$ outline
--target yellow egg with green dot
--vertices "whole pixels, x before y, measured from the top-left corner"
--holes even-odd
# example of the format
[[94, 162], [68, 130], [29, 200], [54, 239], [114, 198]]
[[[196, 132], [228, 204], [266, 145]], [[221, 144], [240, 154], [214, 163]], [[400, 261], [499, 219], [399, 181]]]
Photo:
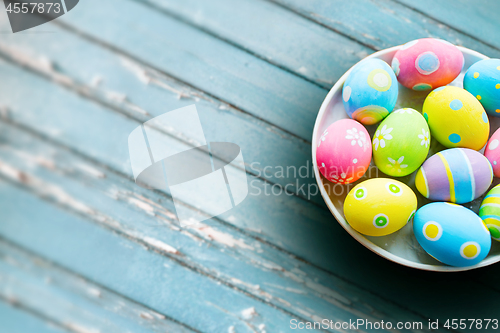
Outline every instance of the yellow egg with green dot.
[[489, 119], [483, 107], [477, 98], [467, 91], [458, 87], [450, 86], [446, 86], [435, 89], [431, 92], [424, 101], [423, 110], [423, 114], [428, 123], [433, 138], [447, 148], [469, 148], [475, 150], [479, 150], [484, 147], [488, 139], [489, 133]]
[[344, 203], [344, 214], [347, 221], [351, 227], [360, 233], [371, 236], [384, 236], [395, 232], [402, 228], [406, 223], [412, 219], [417, 207], [417, 200], [415, 194], [406, 184], [392, 179], [384, 178], [374, 178], [365, 181], [359, 184], [352, 189], [347, 196]]

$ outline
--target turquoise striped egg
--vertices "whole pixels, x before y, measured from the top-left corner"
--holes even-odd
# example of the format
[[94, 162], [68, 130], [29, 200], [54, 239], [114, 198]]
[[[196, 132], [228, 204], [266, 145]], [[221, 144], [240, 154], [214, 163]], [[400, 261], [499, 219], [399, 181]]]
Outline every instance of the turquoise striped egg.
[[493, 171], [491, 165], [485, 156], [474, 150], [463, 148], [452, 148], [437, 153], [429, 158], [422, 166], [417, 173], [415, 180], [415, 184], [419, 192], [425, 197], [435, 201], [446, 201], [460, 204], [472, 201], [485, 193], [491, 184], [493, 177]]
[[477, 264], [487, 256], [491, 247], [491, 238], [490, 233], [480, 217], [472, 211], [462, 206], [454, 204], [441, 202], [436, 202], [425, 205], [416, 212], [413, 221], [413, 231], [418, 242], [427, 253], [442, 263], [453, 266], [462, 267], [469, 266]]

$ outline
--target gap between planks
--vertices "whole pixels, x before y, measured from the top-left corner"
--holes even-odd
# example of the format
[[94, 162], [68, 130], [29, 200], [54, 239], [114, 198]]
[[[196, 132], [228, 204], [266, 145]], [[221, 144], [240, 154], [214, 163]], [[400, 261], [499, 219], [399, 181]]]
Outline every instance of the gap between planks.
[[[72, 278], [79, 279], [85, 283], [89, 284], [95, 290], [103, 291], [112, 295], [120, 298], [131, 304], [139, 307], [143, 311], [148, 311], [159, 314], [165, 318], [162, 318], [179, 325], [193, 332], [201, 333], [201, 332], [190, 326], [158, 311], [142, 303], [132, 299], [124, 295], [116, 293], [116, 292], [103, 285], [74, 272], [38, 254], [15, 243], [1, 235], [0, 236], [0, 242], [22, 253], [22, 255], [33, 257], [37, 261], [61, 271], [65, 274], [70, 275]], [[17, 308], [54, 325], [67, 331], [77, 333], [81, 333], [81, 330], [66, 324], [48, 316], [22, 303], [21, 300], [8, 298], [0, 295], [0, 301], [3, 301]]]
[[[211, 276], [203, 270], [199, 268], [184, 262], [177, 256], [166, 250], [160, 249], [144, 240], [135, 237], [111, 226], [102, 223], [102, 219], [96, 216], [95, 220], [84, 213], [60, 203], [55, 200], [31, 191], [29, 186], [14, 181], [3, 176], [0, 177], [7, 182], [32, 194], [64, 210], [81, 217], [120, 235], [121, 236], [141, 245], [148, 249], [168, 258], [191, 270], [220, 282], [227, 286], [236, 290], [242, 292], [246, 295], [263, 302], [268, 305], [272, 305], [276, 309], [284, 310], [288, 314], [297, 317], [296, 315], [269, 302], [263, 300], [244, 290], [237, 286], [219, 279]], [[402, 309], [409, 313], [425, 320], [429, 318], [394, 301], [386, 298], [353, 282], [335, 273], [329, 271], [323, 268], [310, 263], [303, 259], [295, 255], [272, 244], [252, 236], [248, 235], [250, 237], [284, 253], [291, 256], [295, 259], [319, 270], [332, 275], [353, 286]], [[238, 232], [242, 232], [237, 228], [235, 228], [231, 225], [227, 225]], [[40, 137], [30, 131], [29, 134]], [[22, 128], [18, 129], [22, 131], [26, 130]], [[84, 155], [83, 159], [88, 159]], [[123, 178], [123, 175], [117, 175]], [[74, 152], [70, 151], [70, 153], [75, 154]], [[79, 153], [78, 156], [82, 157]], [[225, 224], [223, 221], [221, 224]], [[45, 141], [42, 137], [40, 138]]]
[[[55, 206], [64, 211], [68, 212], [93, 223], [105, 229], [142, 246], [148, 250], [154, 252], [175, 262], [181, 266], [186, 268], [196, 273], [243, 294], [244, 295], [279, 311], [293, 318], [306, 322], [310, 321], [308, 318], [302, 317], [267, 300], [257, 296], [241, 288], [237, 284], [232, 284], [225, 280], [219, 278], [200, 268], [186, 262], [182, 260], [176, 255], [166, 249], [159, 248], [143, 239], [138, 238], [126, 232], [111, 226], [114, 223], [102, 223], [103, 218], [107, 218], [107, 216], [101, 216], [91, 217], [87, 214], [71, 207], [69, 207], [57, 201], [42, 194], [33, 192], [29, 186], [6, 177], [0, 174], [0, 180], [38, 197], [38, 198]], [[81, 277], [97, 285], [98, 283], [94, 282], [83, 276]], [[72, 274], [80, 276], [79, 274], [72, 272]], [[1, 235], [0, 240], [4, 239]], [[418, 317], [424, 317], [420, 315]]]
[[[82, 97], [98, 104], [108, 109], [132, 120], [138, 123], [138, 125], [142, 124], [143, 120], [129, 113], [123, 109], [103, 99], [93, 95], [88, 91], [88, 87], [82, 86], [78, 83], [72, 82], [66, 82], [66, 80], [59, 80], [53, 77], [47, 72], [39, 70], [28, 64], [19, 61], [7, 54], [0, 48], [0, 58], [17, 67], [22, 68], [53, 83], [57, 84], [72, 92], [77, 94]], [[325, 206], [313, 200], [309, 200], [305, 196], [294, 191], [292, 192], [283, 185], [266, 178], [261, 175], [252, 172], [239, 166], [235, 166], [235, 167], [244, 171], [249, 175], [258, 179], [272, 186], [278, 186], [285, 194], [293, 195], [322, 209], [326, 210]], [[155, 126], [151, 126], [156, 130], [177, 141], [188, 145], [194, 148], [197, 146], [188, 140], [181, 139]], [[228, 161], [216, 156], [217, 159], [221, 160], [227, 164], [232, 161]], [[248, 113], [242, 112], [248, 115], [259, 120], [261, 120]], [[303, 139], [293, 136], [303, 142]], [[70, 147], [65, 147], [68, 149], [73, 149]], [[170, 78], [176, 80], [175, 78], [169, 77]]]
[[[136, 121], [140, 121], [142, 120], [131, 115], [125, 111], [123, 109], [106, 102], [107, 101], [100, 100], [96, 97], [88, 93], [87, 89], [79, 87], [74, 87], [69, 84], [68, 88], [74, 90], [82, 96], [92, 100], [101, 102], [104, 106], [122, 114], [126, 114], [132, 119]], [[178, 15], [173, 14], [165, 10], [159, 9], [161, 11], [177, 20], [179, 20], [185, 24], [193, 26], [206, 33], [207, 33], [216, 38], [218, 38], [230, 44], [235, 47], [238, 47], [244, 51], [249, 51], [244, 48], [240, 47], [236, 44], [215, 34], [210, 34], [207, 30], [200, 27], [194, 24], [190, 24], [187, 20], [180, 19]], [[302, 197], [300, 193], [294, 192], [289, 190], [282, 185], [273, 182], [267, 179], [253, 173], [249, 170], [244, 170], [249, 174], [251, 174], [269, 184], [274, 185], [278, 185], [285, 193], [290, 194], [296, 195]], [[131, 0], [141, 4], [151, 6], [156, 9], [159, 7], [155, 5], [148, 0]], [[238, 112], [244, 113], [256, 119], [261, 120], [261, 119], [252, 115], [248, 113], [243, 110], [236, 108], [232, 105], [228, 104]], [[260, 59], [266, 60], [265, 57], [262, 57], [255, 53], [250, 52], [251, 55], [259, 58]], [[60, 25], [65, 27], [67, 29], [74, 29], [61, 22]], [[283, 5], [278, 4], [276, 5], [290, 10], [291, 9]], [[356, 39], [351, 39], [358, 43], [364, 45], [363, 43]], [[298, 12], [296, 12], [297, 15], [301, 15], [303, 17], [308, 17]], [[342, 36], [347, 36], [336, 30], [333, 30], [337, 33], [342, 34]], [[284, 69], [276, 64], [269, 62], [272, 64], [282, 69]], [[181, 81], [170, 76], [167, 77], [175, 80]], [[309, 18], [307, 18], [319, 24], [319, 22]], [[304, 143], [308, 144], [308, 142], [303, 140], [299, 138]], [[272, 3], [276, 3], [276, 0], [271, 0]], [[16, 62], [16, 60], [11, 58], [12, 62]], [[316, 204], [318, 203], [315, 201], [310, 201]], [[319, 205], [320, 207], [325, 208], [323, 205]], [[377, 50], [373, 46], [372, 49]], [[184, 142], [189, 144], [189, 142], [183, 141]], [[90, 36], [84, 35], [88, 38]], [[107, 45], [111, 48], [113, 46]], [[217, 99], [221, 102], [223, 100]], [[92, 40], [96, 41], [95, 38]], [[102, 43], [99, 45], [103, 45]], [[327, 27], [326, 25], [323, 26]], [[57, 80], [54, 81], [58, 82]]]
[[[356, 38], [333, 27], [313, 18], [313, 17], [302, 12], [301, 10], [293, 8], [280, 2], [280, 0], [263, 0], [272, 3], [301, 17], [310, 21], [347, 38], [362, 45], [375, 51], [379, 51], [381, 48], [371, 44], [363, 42]], [[481, 40], [474, 36], [464, 31], [459, 28], [452, 26], [427, 13], [422, 11], [399, 0], [386, 0], [396, 3], [413, 11], [444, 26], [477, 42], [485, 45], [495, 50], [500, 51], [500, 48], [486, 41]]]
[[[16, 66], [21, 67], [56, 84], [60, 85], [84, 98], [88, 99], [141, 124], [145, 121], [134, 114], [129, 113], [123, 106], [116, 105], [93, 93], [92, 88], [78, 82], [75, 82], [68, 78], [64, 77], [53, 70], [47, 70], [43, 68], [39, 68], [28, 61], [16, 59], [15, 54], [10, 54], [8, 49], [2, 50], [0, 47], [1, 58]], [[185, 85], [189, 88], [196, 90], [197, 96], [212, 104], [218, 101], [230, 107], [235, 111], [246, 115], [252, 118], [270, 125], [289, 135], [303, 143], [309, 146], [310, 142], [307, 141], [249, 113], [240, 109], [196, 88], [194, 88], [188, 84], [169, 75], [134, 58], [128, 56], [130, 61], [146, 66], [146, 70], [150, 69], [163, 75], [168, 79], [179, 82], [180, 84]], [[326, 206], [314, 200], [309, 200], [302, 194], [297, 192], [297, 189], [293, 190], [289, 190], [285, 186], [264, 177], [260, 173], [245, 169], [246, 173], [255, 177], [271, 185], [276, 185], [280, 187], [282, 191], [288, 194], [296, 196], [326, 210]], [[187, 144], [194, 147], [192, 142], [173, 136], [160, 129], [156, 129], [176, 140]], [[91, 36], [76, 34], [77, 36], [87, 40], [87, 36], [90, 42], [95, 43], [101, 46], [105, 45]], [[113, 50], [113, 46], [106, 44], [107, 48], [116, 54], [117, 52]], [[57, 23], [66, 29], [67, 25]], [[121, 52], [117, 55], [125, 56]], [[70, 28], [69, 32], [74, 33]]]
[[388, 0], [399, 4], [413, 11], [422, 15], [423, 16], [435, 21], [436, 22], [453, 30], [470, 38], [471, 39], [484, 44], [493, 49], [500, 51], [499, 47], [492, 44], [487, 41], [481, 40], [479, 39], [475, 36], [457, 27], [449, 25], [449, 24], [442, 21], [440, 19], [420, 10], [413, 6], [411, 6], [404, 2], [399, 0]]
[[[0, 293], [0, 302], [4, 303], [8, 306], [10, 306], [29, 315], [38, 319], [47, 324], [52, 325], [63, 331], [67, 332], [76, 333], [82, 333], [78, 331], [64, 325], [64, 324], [53, 319], [36, 310], [31, 308], [17, 300], [4, 297]], [[0, 235], [0, 241], [3, 241], [3, 239]]]
[[[338, 277], [348, 283], [352, 284], [349, 280], [338, 275], [325, 269], [310, 263], [306, 260], [299, 257], [273, 244], [267, 242], [257, 237], [250, 235], [231, 225], [224, 222], [225, 221], [217, 220], [223, 224], [249, 236], [250, 237], [262, 242], [264, 242], [272, 247], [291, 255], [300, 260], [310, 265], [328, 273]], [[388, 300], [380, 296], [375, 293], [360, 286], [353, 284], [357, 287], [368, 292], [393, 304], [395, 304], [403, 308], [409, 312], [417, 315], [422, 318], [426, 318], [426, 317], [414, 311], [408, 309], [398, 304], [391, 300]], [[32, 133], [44, 139], [48, 139], [48, 141], [54, 143], [53, 140], [37, 133], [31, 129], [24, 127], [19, 124], [15, 124], [11, 122], [12, 125], [17, 126], [22, 129]], [[61, 146], [68, 150], [77, 154], [88, 160], [92, 160], [87, 156], [73, 151], [72, 149], [60, 144], [56, 142], [56, 146]], [[128, 179], [130, 181], [134, 181], [125, 175], [121, 174], [115, 170], [111, 170], [121, 176]], [[96, 164], [101, 165], [103, 164], [97, 162]], [[109, 167], [105, 166], [105, 168], [109, 170]]]
[[[285, 133], [306, 144], [310, 145], [313, 141], [305, 139], [294, 133], [280, 126], [253, 114], [235, 105], [197, 87], [171, 74], [166, 72], [152, 64], [140, 59], [125, 51], [108, 43], [98, 39], [68, 24], [57, 21], [53, 21], [52, 23], [57, 25], [69, 32], [87, 41], [97, 45], [122, 57], [127, 58], [132, 61], [160, 73], [166, 77], [178, 82], [183, 85], [194, 90], [202, 92], [203, 94], [232, 108], [236, 111], [240, 112], [277, 129]], [[319, 87], [327, 92], [330, 90], [323, 87]]]
[[301, 17], [331, 31], [361, 45], [373, 50], [377, 51], [381, 49], [376, 47], [376, 46], [359, 40], [354, 37], [347, 34], [331, 26], [326, 25], [318, 20], [316, 20], [309, 16], [295, 9], [285, 5], [275, 0], [263, 0], [272, 3], [279, 7], [295, 14], [296, 15]]
[[330, 30], [332, 30], [331, 28]]
[[[159, 12], [166, 16], [171, 18], [186, 25], [193, 27], [214, 38], [230, 45], [250, 55], [266, 62], [284, 71], [308, 82], [328, 92], [329, 88], [324, 86], [313, 80], [280, 64], [263, 55], [257, 53], [231, 40], [213, 32], [203, 27], [183, 18], [180, 16], [147, 0], [130, 0], [148, 8], [150, 8]], [[361, 43], [340, 33], [337, 33], [343, 36], [362, 45], [364, 45]]]

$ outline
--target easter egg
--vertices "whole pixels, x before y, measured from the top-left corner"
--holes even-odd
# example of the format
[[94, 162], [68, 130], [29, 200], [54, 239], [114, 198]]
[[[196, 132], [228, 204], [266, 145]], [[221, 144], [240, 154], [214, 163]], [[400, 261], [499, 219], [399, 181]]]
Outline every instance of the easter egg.
[[500, 177], [500, 146], [499, 148], [500, 142], [500, 127], [494, 133], [489, 140], [485, 149], [484, 154], [491, 164], [493, 169], [494, 174], [496, 177]]
[[481, 261], [488, 255], [491, 245], [491, 240], [490, 233], [479, 216], [472, 211], [462, 206], [454, 204], [441, 202], [437, 202], [428, 204], [420, 208], [416, 213], [413, 220], [413, 231], [418, 242], [427, 253], [442, 263], [453, 266], [463, 267], [477, 264]]
[[363, 124], [370, 125], [377, 123], [387, 116], [393, 109], [396, 103], [398, 92], [398, 86], [396, 78], [389, 65], [385, 62], [379, 59], [366, 59], [357, 64], [352, 70], [344, 83], [342, 92], [343, 104], [348, 115], [353, 119], [357, 120]]
[[380, 123], [373, 138], [373, 152], [374, 162], [381, 171], [391, 176], [399, 177], [408, 175], [418, 169], [426, 159], [430, 145], [430, 133], [427, 123], [421, 114], [415, 110], [410, 108], [404, 108], [392, 112], [391, 114]]
[[464, 203], [472, 201], [485, 193], [491, 184], [493, 176], [493, 172], [490, 163], [483, 155], [476, 151], [470, 149], [460, 148], [454, 148], [439, 152], [430, 157], [422, 166], [416, 174], [415, 183], [418, 191], [425, 197], [435, 201], [446, 201], [456, 203]]
[[344, 214], [347, 221], [351, 227], [360, 233], [371, 236], [382, 236], [390, 234], [402, 228], [413, 216], [417, 207], [417, 200], [415, 194], [406, 184], [392, 179], [382, 178], [374, 178], [365, 181], [354, 187], [348, 194], [344, 203]]
[[500, 185], [497, 185], [487, 193], [481, 204], [479, 211], [479, 215], [482, 219], [489, 230], [493, 239], [500, 241]]
[[500, 59], [486, 59], [477, 62], [471, 66], [465, 74], [463, 84], [465, 89], [478, 99], [488, 114], [494, 116], [500, 116]]
[[328, 127], [321, 135], [318, 141], [316, 152], [316, 159], [318, 168], [324, 177], [330, 181], [336, 183], [345, 184], [353, 182], [357, 180], [364, 175], [370, 163], [372, 151], [370, 137], [367, 131], [359, 122], [349, 119], [343, 119], [335, 122]]
[[489, 133], [489, 121], [487, 115], [479, 101], [467, 91], [457, 87], [447, 86], [438, 88], [432, 91], [426, 98], [423, 105], [423, 114], [428, 123], [432, 135], [439, 143], [448, 148], [460, 147], [478, 150], [484, 147], [488, 139]]
[[395, 54], [392, 61], [392, 67], [400, 83], [407, 88], [419, 91], [431, 90], [438, 87], [446, 85], [453, 81], [460, 73], [464, 64], [464, 58], [462, 52], [454, 45], [444, 40], [431, 38], [424, 38], [409, 42], [403, 45]]

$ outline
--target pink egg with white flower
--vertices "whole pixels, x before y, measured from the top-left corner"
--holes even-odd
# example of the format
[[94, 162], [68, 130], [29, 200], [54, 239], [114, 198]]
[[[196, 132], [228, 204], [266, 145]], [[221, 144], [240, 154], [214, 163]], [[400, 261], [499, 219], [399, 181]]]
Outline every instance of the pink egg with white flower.
[[429, 91], [438, 87], [444, 86], [452, 82], [460, 73], [464, 64], [464, 58], [462, 52], [454, 45], [444, 40], [432, 38], [424, 38], [409, 42], [401, 46], [394, 56], [392, 62], [392, 67], [399, 82], [407, 88], [419, 91]]
[[354, 182], [363, 176], [368, 169], [371, 160], [372, 148], [370, 137], [365, 127], [355, 120], [349, 119], [343, 119], [335, 122], [328, 127], [321, 135], [318, 141], [316, 152], [316, 160], [318, 168], [323, 176], [330, 181], [334, 183], [346, 184]]
[[489, 140], [485, 149], [484, 154], [489, 161], [492, 166], [495, 177], [500, 177], [500, 127], [494, 133]]

